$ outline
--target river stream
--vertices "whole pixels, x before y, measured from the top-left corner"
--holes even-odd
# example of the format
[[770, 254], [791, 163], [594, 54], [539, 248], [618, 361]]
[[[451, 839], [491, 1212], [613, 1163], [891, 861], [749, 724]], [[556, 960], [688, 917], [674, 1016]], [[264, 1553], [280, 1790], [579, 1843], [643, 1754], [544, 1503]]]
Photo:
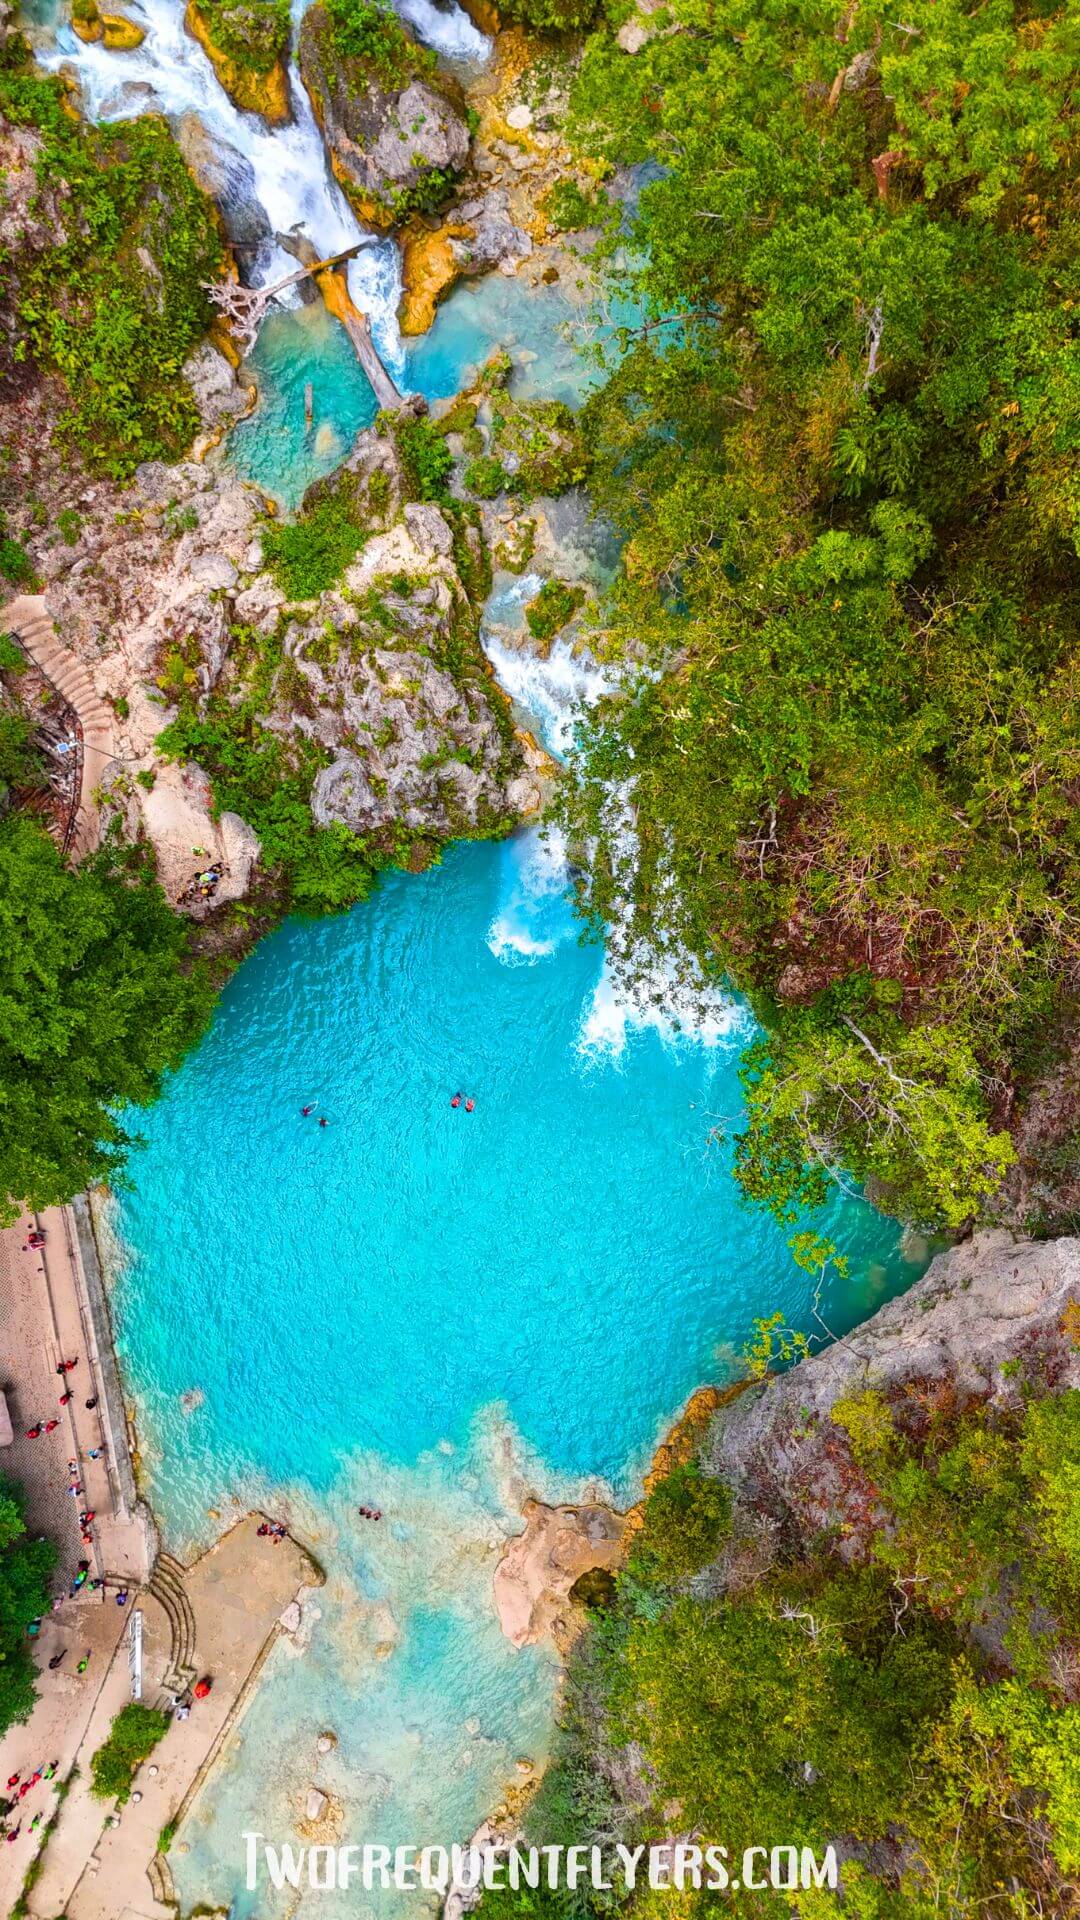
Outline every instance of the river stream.
[[[779, 1310], [807, 1331], [844, 1330], [917, 1276], [894, 1224], [839, 1190], [824, 1225], [850, 1258], [850, 1276], [815, 1293], [774, 1222], [739, 1203], [726, 1139], [739, 1110], [738, 1055], [752, 1029], [747, 1012], [718, 991], [689, 998], [665, 970], [625, 988], [602, 950], [580, 943], [561, 843], [532, 829], [502, 844], [454, 846], [427, 875], [387, 877], [370, 902], [334, 920], [287, 923], [262, 944], [227, 987], [209, 1034], [141, 1122], [146, 1142], [115, 1210], [117, 1337], [138, 1414], [150, 1491], [171, 1548], [190, 1555], [253, 1502], [285, 1517], [327, 1570], [327, 1583], [306, 1606], [301, 1650], [281, 1642], [221, 1767], [169, 1856], [183, 1902], [233, 1900], [235, 1915], [389, 1913], [392, 1896], [250, 1895], [243, 1888], [244, 1828], [288, 1841], [314, 1781], [342, 1805], [342, 1838], [416, 1845], [464, 1840], [526, 1763], [541, 1764], [550, 1741], [558, 1673], [549, 1650], [511, 1648], [494, 1617], [491, 1575], [527, 1494], [570, 1499], [587, 1487], [628, 1502], [661, 1432], [697, 1384], [728, 1377], [756, 1316]], [[301, 224], [324, 254], [365, 237], [328, 171], [314, 116], [294, 70], [295, 124], [275, 133], [231, 107], [174, 0], [144, 0], [129, 10], [148, 31], [143, 47], [122, 57], [80, 42], [39, 8], [40, 59], [76, 67], [92, 114], [193, 113], [248, 161], [274, 231]], [[428, 336], [405, 347], [396, 328], [399, 262], [393, 243], [371, 236], [348, 276], [394, 375], [433, 398], [451, 394], [496, 345], [515, 352], [517, 390], [576, 400], [591, 375], [564, 334], [581, 328], [574, 295], [496, 276], [452, 295]], [[375, 405], [343, 335], [322, 309], [295, 304], [268, 319], [252, 360], [263, 398], [229, 451], [238, 468], [293, 505], [309, 480], [341, 459]], [[559, 646], [545, 662], [505, 645], [506, 613], [531, 587], [502, 580], [487, 644], [500, 679], [557, 753], [567, 748], [580, 706], [604, 689], [602, 673]], [[409, 24], [454, 61], [483, 61], [490, 47], [457, 7], [402, 0]], [[270, 245], [255, 270], [262, 280], [289, 271], [289, 257]], [[316, 420], [304, 426], [303, 387], [312, 382]], [[458, 1088], [475, 1097], [474, 1113], [449, 1105]], [[359, 1519], [360, 1502], [382, 1509], [378, 1524]]]

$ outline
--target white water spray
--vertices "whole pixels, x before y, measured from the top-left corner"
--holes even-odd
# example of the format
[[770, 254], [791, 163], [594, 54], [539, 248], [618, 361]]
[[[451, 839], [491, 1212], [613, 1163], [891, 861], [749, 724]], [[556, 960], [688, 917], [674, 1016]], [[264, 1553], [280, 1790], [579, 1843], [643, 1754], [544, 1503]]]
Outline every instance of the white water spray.
[[[674, 931], [663, 936], [663, 958], [637, 938], [628, 906], [609, 930], [602, 971], [583, 1014], [579, 1045], [582, 1055], [620, 1056], [630, 1033], [650, 1028], [671, 1043], [682, 1034], [713, 1047], [745, 1026], [745, 1013], [719, 990], [705, 982], [699, 966]], [[618, 674], [558, 641], [546, 658], [507, 646], [489, 633], [483, 642], [501, 685], [535, 721], [549, 751], [563, 758], [572, 748], [576, 727], [585, 712], [620, 683]], [[559, 938], [537, 935], [537, 922], [550, 925], [552, 896], [565, 894], [571, 880], [568, 853], [562, 833], [549, 831], [528, 836], [510, 899], [503, 902], [488, 934], [489, 949], [499, 958], [514, 963], [543, 959], [555, 951]], [[638, 852], [631, 783], [613, 783], [607, 801], [607, 835], [626, 883], [618, 892], [627, 899]], [[529, 575], [514, 590], [522, 605], [540, 589], [541, 576]], [[661, 926], [674, 919], [674, 900], [667, 914], [662, 898], [655, 914]]]
[[[206, 54], [184, 27], [184, 0], [140, 0], [129, 9], [147, 35], [140, 48], [119, 54], [78, 39], [67, 24], [58, 29], [55, 45], [37, 50], [38, 64], [47, 69], [76, 68], [87, 114], [94, 119], [124, 119], [155, 111], [175, 122], [188, 113], [196, 114], [210, 136], [238, 152], [252, 167], [255, 194], [275, 234], [301, 227], [324, 258], [363, 241], [367, 243], [348, 268], [350, 290], [356, 305], [369, 315], [381, 355], [396, 375], [403, 373], [404, 357], [396, 319], [400, 290], [400, 259], [396, 244], [364, 230], [331, 174], [319, 128], [295, 61], [289, 67], [293, 122], [271, 129], [255, 114], [239, 111], [224, 92]], [[455, 4], [443, 11], [428, 0], [411, 0], [401, 11], [427, 43], [449, 58], [481, 60], [490, 52], [490, 43]], [[270, 245], [254, 273], [262, 284], [291, 272], [296, 262], [277, 245]], [[302, 0], [294, 15], [294, 43], [304, 9]]]

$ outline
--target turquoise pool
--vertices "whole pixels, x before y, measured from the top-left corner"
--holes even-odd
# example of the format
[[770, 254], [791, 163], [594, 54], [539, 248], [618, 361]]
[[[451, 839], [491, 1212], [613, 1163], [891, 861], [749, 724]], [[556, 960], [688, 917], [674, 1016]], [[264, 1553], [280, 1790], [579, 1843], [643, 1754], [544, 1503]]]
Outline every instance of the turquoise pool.
[[[664, 1426], [697, 1383], [722, 1376], [756, 1316], [781, 1308], [794, 1323], [810, 1326], [809, 1278], [793, 1265], [778, 1227], [739, 1203], [714, 1128], [738, 1109], [736, 1062], [748, 1026], [737, 1008], [712, 1023], [709, 1044], [678, 1036], [616, 999], [599, 950], [582, 945], [564, 897], [562, 864], [529, 832], [501, 845], [458, 845], [424, 877], [391, 876], [368, 905], [326, 923], [290, 922], [261, 945], [227, 989], [211, 1031], [150, 1113], [119, 1223], [129, 1254], [115, 1292], [120, 1344], [141, 1417], [154, 1501], [173, 1545], [188, 1552], [240, 1506], [259, 1499], [288, 1514], [330, 1572], [308, 1654], [277, 1660], [241, 1733], [241, 1750], [172, 1857], [185, 1896], [238, 1894], [243, 1825], [288, 1839], [320, 1725], [340, 1734], [328, 1781], [346, 1804], [350, 1839], [450, 1841], [467, 1835], [523, 1757], [542, 1758], [550, 1722], [554, 1671], [546, 1654], [511, 1650], [493, 1620], [489, 1582], [525, 1491], [570, 1496], [589, 1480], [626, 1499]], [[851, 1257], [851, 1278], [826, 1292], [824, 1316], [839, 1331], [916, 1277], [900, 1252], [899, 1229], [862, 1204], [838, 1199], [827, 1226]], [[354, 1515], [359, 1500], [381, 1505], [387, 1520], [367, 1529]], [[449, 1106], [457, 1088], [476, 1097], [474, 1114]]]
[[[405, 389], [421, 392], [431, 402], [451, 397], [467, 385], [494, 351], [505, 348], [515, 358], [514, 391], [521, 399], [541, 397], [577, 405], [599, 372], [595, 360], [580, 349], [585, 345], [611, 346], [617, 326], [633, 320], [636, 310], [617, 302], [597, 320], [585, 281], [533, 286], [525, 279], [493, 273], [475, 282], [462, 283], [439, 309], [430, 332], [397, 348], [392, 356], [396, 377]], [[320, 303], [269, 314], [247, 365], [260, 386], [260, 403], [254, 414], [229, 438], [230, 459], [237, 469], [294, 508], [312, 480], [332, 470], [347, 455], [357, 431], [375, 419], [376, 401], [343, 330]], [[313, 416], [310, 428], [305, 422], [305, 386], [312, 383]]]

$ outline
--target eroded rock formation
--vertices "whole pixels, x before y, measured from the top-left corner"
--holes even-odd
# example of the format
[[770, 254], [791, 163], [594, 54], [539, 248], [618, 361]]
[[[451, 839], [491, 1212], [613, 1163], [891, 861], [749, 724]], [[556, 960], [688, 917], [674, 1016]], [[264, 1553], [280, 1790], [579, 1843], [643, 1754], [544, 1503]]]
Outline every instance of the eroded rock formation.
[[549, 1638], [564, 1652], [582, 1626], [584, 1617], [571, 1600], [571, 1590], [584, 1574], [615, 1567], [621, 1560], [627, 1517], [598, 1502], [583, 1502], [575, 1506], [552, 1507], [531, 1499], [524, 1506], [525, 1531], [508, 1542], [494, 1575], [494, 1599], [502, 1630], [517, 1648]]

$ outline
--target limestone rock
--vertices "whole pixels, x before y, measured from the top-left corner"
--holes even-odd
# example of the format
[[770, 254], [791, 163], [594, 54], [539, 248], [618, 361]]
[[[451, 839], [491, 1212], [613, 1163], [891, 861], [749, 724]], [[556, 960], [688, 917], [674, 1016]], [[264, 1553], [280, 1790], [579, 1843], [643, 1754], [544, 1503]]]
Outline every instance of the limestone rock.
[[1061, 1387], [1080, 1386], [1080, 1350], [1071, 1334], [1080, 1297], [1080, 1240], [1068, 1237], [1036, 1244], [998, 1229], [980, 1232], [970, 1240], [936, 1256], [922, 1280], [842, 1340], [782, 1375], [749, 1389], [715, 1414], [702, 1461], [750, 1497], [750, 1503], [807, 1538], [825, 1528], [836, 1534], [840, 1554], [856, 1558], [865, 1546], [866, 1528], [877, 1523], [860, 1486], [850, 1487], [850, 1462], [836, 1456], [830, 1410], [839, 1397], [872, 1388], [884, 1390], [911, 1382], [947, 1382], [960, 1399], [1015, 1400], [1017, 1383], [1002, 1369], [1022, 1351], [1041, 1360]]
[[580, 1623], [568, 1596], [579, 1576], [596, 1568], [612, 1568], [621, 1561], [627, 1518], [598, 1503], [553, 1507], [531, 1499], [524, 1506], [525, 1530], [508, 1543], [494, 1575], [494, 1599], [502, 1631], [518, 1648], [550, 1637], [564, 1651]]
[[85, 44], [95, 44], [103, 40], [104, 28], [101, 14], [96, 0], [74, 0], [71, 22], [72, 32]]
[[190, 386], [202, 420], [210, 427], [217, 428], [245, 411], [249, 403], [249, 391], [237, 381], [234, 370], [223, 354], [208, 339], [200, 345], [184, 364], [183, 373]]
[[432, 324], [437, 305], [459, 278], [483, 273], [495, 268], [511, 273], [534, 251], [529, 234], [510, 216], [507, 190], [494, 186], [487, 193], [460, 201], [441, 225], [433, 228], [415, 220], [406, 230], [403, 240], [403, 293], [398, 315], [403, 332], [412, 336], [423, 332]]
[[124, 15], [103, 12], [101, 16], [103, 32], [103, 41], [106, 48], [112, 51], [133, 50], [141, 45], [145, 39], [145, 31], [135, 22]]
[[[258, 113], [271, 125], [284, 124], [292, 118], [286, 64], [283, 52], [267, 67], [242, 64], [214, 42], [209, 24], [197, 4], [197, 0], [188, 0], [185, 16], [185, 26], [207, 54], [223, 89], [238, 108]], [[233, 7], [241, 35], [245, 27], [243, 6]]]
[[249, 159], [211, 130], [196, 112], [188, 112], [181, 116], [177, 128], [177, 140], [185, 161], [197, 182], [218, 207], [228, 241], [241, 250], [239, 262], [243, 276], [249, 276], [258, 260], [258, 251], [272, 240], [271, 223], [257, 196], [254, 169]]
[[497, 36], [501, 27], [501, 17], [495, 0], [462, 0], [463, 9], [479, 31], [489, 36]]
[[326, 142], [333, 171], [361, 218], [389, 230], [397, 225], [412, 206], [445, 199], [469, 155], [470, 136], [453, 84], [431, 70], [420, 51], [401, 28], [401, 72], [389, 83], [371, 63], [338, 52], [326, 9], [317, 3], [306, 10], [301, 27], [298, 50], [300, 69]]
[[305, 1817], [310, 1822], [319, 1821], [327, 1806], [327, 1795], [316, 1787], [311, 1787], [308, 1792], [305, 1805]]
[[664, 13], [665, 0], [636, 0], [636, 9], [620, 27], [616, 35], [617, 43], [624, 52], [632, 55], [638, 53], [660, 28], [661, 22], [653, 16]]

